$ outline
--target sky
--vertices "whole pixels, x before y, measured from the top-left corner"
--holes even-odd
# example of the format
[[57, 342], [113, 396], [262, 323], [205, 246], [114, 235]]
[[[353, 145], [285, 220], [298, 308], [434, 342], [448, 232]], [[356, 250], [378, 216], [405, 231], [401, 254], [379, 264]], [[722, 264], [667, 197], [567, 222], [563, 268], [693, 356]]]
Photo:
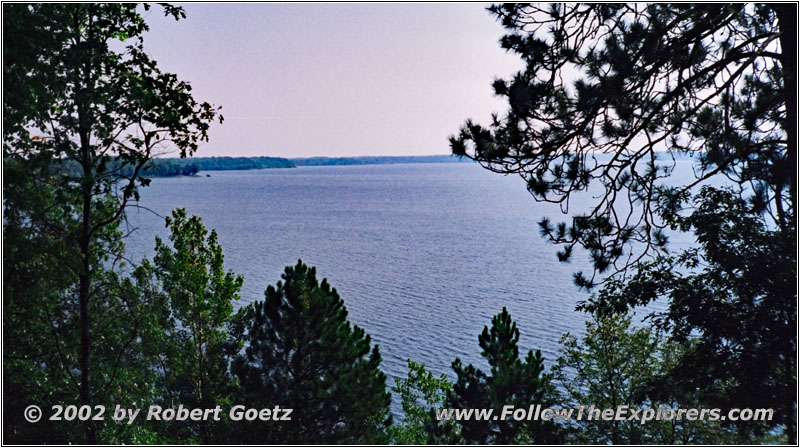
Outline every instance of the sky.
[[224, 123], [212, 125], [209, 142], [202, 145], [195, 156], [272, 156], [285, 157], [449, 154], [448, 136], [456, 133], [467, 118], [487, 124], [493, 112], [503, 112], [507, 107], [494, 95], [490, 84], [497, 77], [509, 77], [524, 66], [519, 58], [502, 50], [498, 43], [504, 28], [485, 10], [486, 4], [185, 4], [186, 20], [166, 19], [158, 6], [145, 13], [150, 29], [144, 41], [147, 50], [163, 70], [175, 73], [182, 79], [190, 82], [196, 99], [222, 106]]

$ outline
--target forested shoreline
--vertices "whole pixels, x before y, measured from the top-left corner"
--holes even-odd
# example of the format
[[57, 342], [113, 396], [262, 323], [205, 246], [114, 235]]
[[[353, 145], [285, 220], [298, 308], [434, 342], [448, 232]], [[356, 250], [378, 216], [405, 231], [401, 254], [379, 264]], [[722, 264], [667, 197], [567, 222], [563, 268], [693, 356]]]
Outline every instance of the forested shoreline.
[[[796, 4], [501, 4], [488, 9], [506, 30], [500, 45], [526, 63], [523, 71], [491, 85], [509, 109], [484, 126], [469, 119], [449, 140], [452, 156], [329, 158], [192, 158], [223, 118], [220, 106], [196, 99], [189, 83], [160, 68], [143, 46], [149, 10], [182, 21], [187, 12], [172, 4], [3, 4], [4, 61], [3, 66], [3, 443], [10, 444], [792, 444], [797, 442], [797, 175]], [[553, 263], [585, 255], [592, 267], [563, 280], [591, 294], [574, 311], [587, 329], [582, 337], [564, 333], [556, 359], [546, 360], [539, 350], [520, 351], [519, 340], [524, 332], [505, 307], [487, 312], [492, 315], [473, 346], [490, 368], [466, 364], [454, 354], [449, 372], [433, 372], [409, 358], [407, 376], [388, 384], [378, 344], [348, 317], [346, 300], [325, 277], [300, 259], [264, 288], [262, 297], [242, 297], [243, 277], [227, 269], [219, 235], [178, 204], [164, 221], [169, 237], [153, 239], [154, 256], [133, 262], [126, 252], [126, 215], [155, 176], [194, 175], [200, 171], [352, 164], [442, 162], [470, 160], [497, 174], [517, 174], [535, 200], [562, 205], [563, 223], [544, 217], [535, 231], [553, 244]], [[293, 419], [140, 420], [130, 425], [91, 416], [97, 408], [203, 408], [293, 409]], [[592, 408], [637, 411], [642, 419], [524, 419], [501, 411], [536, 406], [558, 409]], [[731, 409], [769, 412], [770, 419], [680, 418], [680, 410], [705, 408], [725, 417]], [[695, 156], [693, 180], [676, 185], [668, 183], [674, 165], [658, 161]], [[456, 420], [440, 418], [442, 409], [493, 409], [500, 417]], [[30, 407], [38, 405], [48, 418], [54, 406], [71, 407], [73, 418], [31, 420]], [[569, 212], [570, 197], [592, 189], [590, 212]], [[681, 232], [695, 243], [686, 250], [670, 247], [669, 232]], [[393, 392], [404, 410], [402, 417], [389, 412]], [[180, 158], [156, 159], [165, 146], [173, 147]], [[664, 302], [663, 311], [649, 312], [649, 303]], [[657, 409], [661, 418], [644, 419], [647, 410]], [[632, 323], [635, 312], [647, 312], [636, 326]], [[721, 175], [728, 186], [713, 183]]]
[[[201, 157], [179, 158], [154, 158], [136, 174], [140, 177], [160, 177], [193, 176], [202, 171], [217, 171], [250, 170], [282, 168], [295, 168], [299, 166], [335, 166], [389, 164], [422, 163], [455, 163], [472, 161], [449, 155], [443, 156], [388, 156], [295, 158], [289, 159], [285, 158], [260, 156], [256, 157]], [[112, 160], [109, 164], [108, 170], [123, 176], [133, 176], [134, 166], [130, 164], [122, 164], [116, 160]], [[68, 170], [74, 173], [79, 168], [75, 161], [66, 164]]]
[[452, 155], [432, 155], [430, 156], [371, 156], [349, 157], [323, 157], [297, 158], [289, 159], [297, 166], [329, 166], [352, 165], [396, 164], [417, 163], [468, 163], [473, 162], [468, 159]]

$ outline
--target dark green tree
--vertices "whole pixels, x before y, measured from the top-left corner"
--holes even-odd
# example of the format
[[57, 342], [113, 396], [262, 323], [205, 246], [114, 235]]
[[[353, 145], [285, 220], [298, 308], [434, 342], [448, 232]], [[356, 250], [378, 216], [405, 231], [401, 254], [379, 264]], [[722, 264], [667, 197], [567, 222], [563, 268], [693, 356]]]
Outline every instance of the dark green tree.
[[[51, 405], [73, 405], [79, 402], [80, 373], [77, 369], [79, 353], [77, 274], [68, 267], [78, 254], [76, 247], [68, 243], [62, 232], [74, 225], [75, 218], [70, 209], [72, 203], [58, 190], [41, 181], [48, 173], [30, 173], [28, 164], [4, 163], [4, 189], [3, 263], [4, 300], [3, 315], [3, 336], [8, 345], [3, 351], [4, 435], [6, 443], [68, 443], [83, 439], [81, 426], [73, 421], [52, 421], [45, 425], [28, 423], [23, 418], [23, 409], [34, 403], [49, 412]], [[147, 339], [152, 329], [148, 317], [153, 314], [154, 298], [138, 294], [134, 284], [119, 274], [118, 268], [123, 262], [122, 246], [119, 242], [119, 229], [114, 224], [93, 235], [108, 251], [91, 260], [96, 280], [90, 310], [98, 316], [93, 327], [93, 335], [99, 342], [95, 352], [95, 372], [103, 387], [96, 391], [96, 403], [112, 407], [114, 403], [143, 404], [152, 402], [151, 386], [155, 375], [147, 369], [148, 361], [141, 355], [142, 341]], [[155, 442], [151, 435], [130, 427], [123, 427], [112, 436], [106, 434], [109, 425], [96, 421], [100, 440], [109, 443]]]
[[[597, 296], [582, 304], [581, 308], [600, 315], [609, 315], [636, 306], [642, 306], [660, 298], [669, 298], [668, 310], [651, 316], [657, 327], [668, 332], [673, 340], [689, 347], [678, 362], [655, 383], [670, 384], [669, 389], [702, 390], [704, 401], [719, 408], [775, 408], [777, 422], [782, 423], [791, 443], [796, 425], [796, 343], [797, 332], [796, 285], [796, 239], [778, 229], [767, 227], [757, 210], [731, 190], [704, 188], [695, 200], [695, 211], [688, 217], [675, 217], [675, 225], [694, 230], [699, 247], [643, 264], [627, 282], [616, 280], [608, 283]], [[748, 427], [747, 422], [737, 422], [742, 431], [763, 432], [762, 424]]]
[[[690, 197], [694, 187], [720, 177], [729, 179], [743, 195], [758, 201], [778, 228], [794, 234], [796, 201], [796, 97], [796, 5], [788, 4], [636, 4], [503, 4], [489, 8], [508, 30], [500, 45], [524, 59], [526, 67], [510, 79], [494, 81], [495, 92], [509, 102], [505, 116], [496, 115], [488, 128], [468, 121], [451, 141], [452, 153], [474, 159], [495, 172], [519, 174], [536, 200], [558, 203], [566, 209], [574, 195], [592, 189], [595, 201], [568, 223], [553, 225], [547, 218], [541, 221], [541, 232], [564, 249], [557, 255], [562, 262], [568, 259], [576, 246], [586, 249], [596, 271], [590, 276], [577, 272], [575, 281], [582, 287], [593, 287], [599, 274], [617, 273], [660, 251], [666, 244], [664, 212], [679, 210]], [[696, 179], [684, 185], [667, 184], [678, 156], [698, 155]]]
[[389, 407], [391, 397], [386, 390], [386, 377], [380, 370], [381, 357], [377, 345], [371, 347], [369, 335], [362, 329], [349, 323], [344, 302], [325, 279], [318, 283], [315, 270], [298, 261], [296, 266], [286, 268], [278, 287], [268, 286], [264, 302], [258, 302], [242, 313], [247, 313], [244, 339], [247, 345], [245, 352], [233, 361], [232, 370], [239, 379], [243, 404], [260, 408], [277, 406], [292, 409], [291, 421], [257, 422], [239, 433], [244, 443], [379, 443], [384, 442], [386, 429], [391, 423]]
[[[563, 247], [557, 258], [567, 262], [576, 247], [586, 250], [593, 264], [594, 274], [575, 273], [576, 284], [587, 289], [602, 281], [609, 286], [582, 308], [598, 313], [618, 312], [665, 297], [670, 308], [656, 323], [683, 345], [680, 379], [685, 390], [705, 390], [704, 401], [724, 407], [771, 407], [766, 402], [781, 403], [780, 414], [790, 444], [795, 442], [795, 401], [796, 339], [797, 59], [797, 6], [792, 4], [559, 4], [547, 6], [511, 4], [490, 7], [508, 31], [500, 45], [522, 57], [527, 66], [511, 79], [495, 81], [496, 93], [508, 100], [508, 113], [496, 116], [488, 128], [469, 122], [451, 140], [452, 152], [477, 160], [491, 170], [521, 175], [535, 199], [568, 205], [577, 193], [593, 201], [568, 224], [541, 220], [541, 233]], [[684, 253], [669, 254], [667, 231], [693, 232], [700, 247]], [[695, 178], [677, 183], [670, 177], [680, 157], [692, 157]], [[698, 189], [723, 183], [730, 186], [728, 190]]]
[[[494, 409], [495, 415], [503, 410], [504, 406], [513, 406], [517, 409], [528, 409], [531, 404], [540, 404], [545, 407], [553, 404], [554, 393], [549, 376], [544, 374], [544, 361], [540, 352], [529, 351], [523, 361], [519, 357], [519, 330], [507, 311], [504, 307], [501, 313], [493, 317], [491, 329], [486, 326], [478, 339], [482, 355], [492, 368], [488, 375], [471, 364], [464, 366], [458, 357], [452, 365], [457, 378], [446, 400], [447, 408], [472, 409]], [[491, 444], [534, 443], [557, 443], [556, 427], [548, 422], [538, 422], [518, 421], [510, 417], [504, 419], [492, 420], [472, 419], [459, 421], [460, 433], [466, 443]]]
[[[99, 354], [107, 347], [101, 337], [106, 314], [92, 314], [109, 307], [103, 299], [108, 282], [103, 273], [107, 266], [99, 261], [120, 246], [117, 242], [107, 242], [108, 237], [120, 238], [121, 234], [113, 231], [130, 201], [138, 198], [137, 187], [148, 183], [138, 175], [142, 168], [160, 151], [175, 147], [182, 156], [193, 153], [200, 142], [206, 139], [210, 122], [217, 116], [217, 110], [207, 103], [199, 103], [191, 96], [191, 86], [169, 73], [162, 72], [144, 49], [142, 35], [148, 28], [139, 11], [150, 7], [131, 4], [3, 4], [4, 48], [3, 73], [4, 122], [3, 137], [3, 163], [27, 165], [31, 171], [57, 171], [68, 160], [81, 167], [75, 177], [66, 171], [43, 178], [61, 198], [68, 197], [71, 217], [55, 224], [71, 226], [60, 230], [64, 243], [76, 256], [65, 259], [61, 268], [70, 271], [77, 281], [76, 299], [77, 307], [52, 316], [51, 324], [62, 331], [78, 334], [78, 357], [62, 356], [59, 363], [64, 372], [78, 388], [79, 405], [96, 405], [118, 376], [104, 374]], [[95, 443], [97, 435], [96, 423], [90, 420], [84, 426], [84, 442]], [[113, 159], [133, 168], [133, 172], [127, 175], [108, 167]], [[183, 9], [165, 5], [164, 12], [176, 19], [184, 17]], [[120, 50], [112, 49], [121, 41], [125, 42]], [[127, 350], [131, 344], [122, 344], [121, 350]]]

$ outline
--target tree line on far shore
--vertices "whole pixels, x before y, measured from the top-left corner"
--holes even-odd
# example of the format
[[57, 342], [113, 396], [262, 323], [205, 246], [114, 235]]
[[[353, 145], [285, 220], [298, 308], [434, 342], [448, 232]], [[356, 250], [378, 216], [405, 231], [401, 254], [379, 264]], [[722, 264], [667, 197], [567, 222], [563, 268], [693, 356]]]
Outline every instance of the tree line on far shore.
[[[200, 171], [217, 171], [250, 170], [281, 168], [294, 168], [300, 166], [325, 166], [424, 163], [453, 163], [467, 161], [450, 155], [443, 156], [396, 156], [374, 157], [342, 157], [336, 158], [322, 157], [289, 159], [285, 158], [260, 156], [252, 157], [203, 157], [181, 158], [153, 158], [136, 173], [137, 176], [148, 177], [163, 177], [194, 176]], [[135, 165], [121, 162], [118, 158], [110, 158], [105, 169], [110, 175], [128, 177], [134, 175]], [[80, 171], [80, 164], [74, 161], [66, 161], [60, 165], [58, 169], [67, 171], [72, 177]]]

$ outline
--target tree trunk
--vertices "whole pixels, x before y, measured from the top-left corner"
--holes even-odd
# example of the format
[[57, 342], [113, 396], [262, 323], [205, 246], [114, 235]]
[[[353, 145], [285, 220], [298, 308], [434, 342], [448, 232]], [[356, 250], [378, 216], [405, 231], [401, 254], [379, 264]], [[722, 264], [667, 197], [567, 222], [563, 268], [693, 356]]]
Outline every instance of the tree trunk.
[[[91, 201], [92, 197], [91, 182], [91, 156], [88, 133], [81, 132], [82, 162], [84, 173], [82, 189], [83, 201], [81, 234], [79, 243], [82, 260], [82, 268], [80, 276], [79, 304], [80, 322], [80, 368], [81, 372], [80, 395], [80, 405], [91, 406], [90, 381], [90, 342], [89, 293], [89, 289], [91, 277], [91, 255], [90, 250], [91, 228]], [[87, 444], [95, 444], [97, 438], [91, 421], [87, 420], [84, 424], [84, 431]]]
[[[777, 14], [780, 32], [781, 62], [784, 84], [786, 115], [784, 126], [787, 136], [787, 162], [790, 173], [790, 200], [792, 208], [790, 216], [791, 223], [796, 229], [797, 197], [797, 95], [797, 5], [790, 3], [773, 5]], [[786, 429], [787, 443], [791, 445], [796, 443], [795, 423], [794, 419], [796, 402], [792, 396], [787, 396], [785, 425]], [[792, 374], [795, 368], [794, 364], [786, 366], [789, 380], [789, 385], [793, 385]], [[791, 354], [787, 353], [787, 363], [791, 364]]]
[[784, 92], [786, 104], [786, 120], [784, 124], [788, 142], [787, 149], [787, 162], [791, 174], [790, 183], [790, 199], [792, 206], [792, 213], [790, 217], [795, 225], [797, 200], [797, 96], [797, 13], [797, 5], [790, 3], [774, 5], [777, 13], [780, 32], [781, 61], [784, 83]]
[[[88, 106], [89, 100], [87, 96], [92, 85], [91, 80], [91, 53], [85, 56], [83, 70], [75, 71], [76, 105], [78, 117], [78, 132], [80, 140], [82, 173], [83, 175], [81, 187], [82, 201], [82, 222], [79, 240], [82, 263], [80, 276], [79, 303], [80, 325], [80, 356], [79, 361], [81, 373], [81, 380], [79, 393], [81, 406], [91, 406], [90, 369], [90, 360], [91, 340], [89, 306], [91, 277], [92, 197], [93, 178], [91, 138], [92, 120], [91, 112]], [[85, 444], [96, 444], [96, 432], [93, 422], [89, 419], [84, 422]], [[81, 15], [76, 12], [75, 19], [75, 30], [81, 29]], [[89, 14], [88, 30], [92, 29], [92, 15]], [[76, 47], [80, 45], [81, 38], [79, 34], [76, 40]]]

